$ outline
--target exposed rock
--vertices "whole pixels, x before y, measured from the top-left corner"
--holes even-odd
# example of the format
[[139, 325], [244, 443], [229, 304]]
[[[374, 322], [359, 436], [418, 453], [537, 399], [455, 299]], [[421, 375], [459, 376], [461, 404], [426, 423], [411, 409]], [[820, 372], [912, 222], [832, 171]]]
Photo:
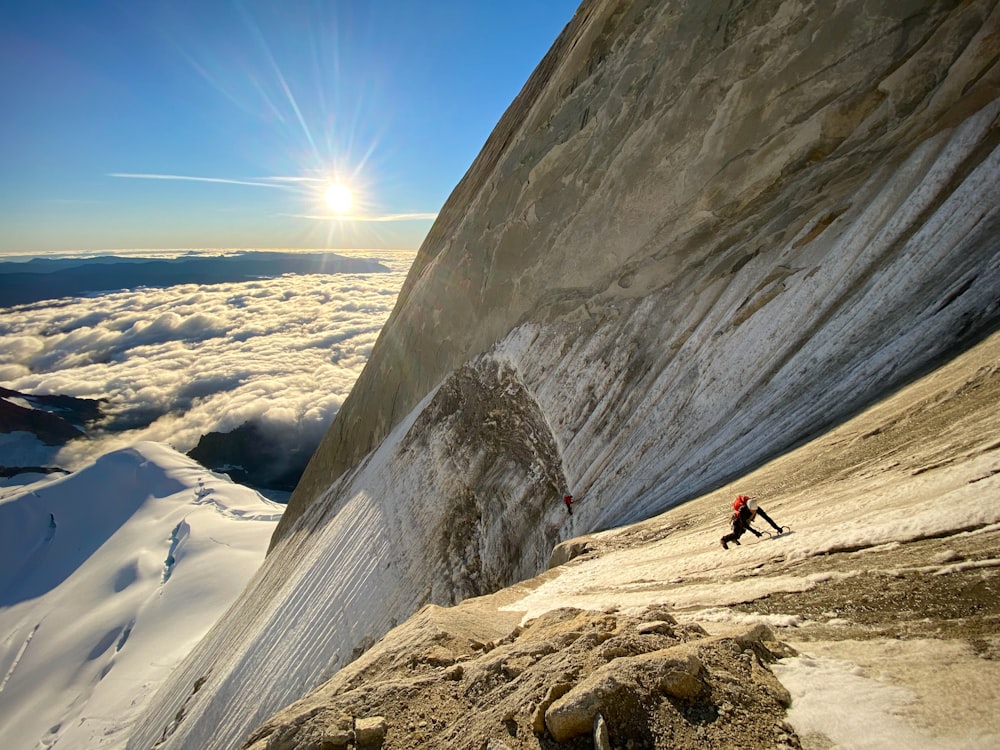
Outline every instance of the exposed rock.
[[[401, 455], [422, 455], [421, 465], [443, 467], [429, 469], [449, 485], [440, 505], [446, 512], [424, 519], [436, 527], [428, 539], [428, 556], [446, 572], [435, 583], [435, 603], [450, 603], [495, 590], [537, 573], [557, 539], [557, 530], [546, 522], [546, 507], [538, 503], [539, 498], [556, 497], [565, 482], [557, 448], [546, 420], [514, 368], [492, 359], [480, 359], [465, 366], [444, 382], [401, 440]], [[542, 549], [527, 549], [521, 541], [541, 535], [547, 541]], [[460, 481], [453, 481], [452, 472], [457, 471]]]
[[696, 701], [708, 689], [701, 677], [704, 668], [699, 659], [686, 647], [674, 647], [639, 656], [617, 659], [596, 671], [553, 703], [545, 712], [545, 725], [556, 740], [561, 742], [590, 732], [599, 713], [612, 718], [620, 714], [622, 706], [645, 703], [654, 686], [667, 695], [690, 702]]
[[573, 686], [567, 683], [558, 683], [555, 685], [551, 686], [546, 694], [535, 709], [532, 721], [532, 725], [533, 731], [537, 734], [542, 734], [547, 728], [546, 716], [550, 706], [571, 690]]
[[[276, 537], [285, 536], [300, 513], [369, 452], [430, 392], [465, 364], [515, 334], [520, 348], [514, 362], [568, 454], [564, 457], [587, 528], [639, 520], [742, 470], [849, 414], [936, 360], [961, 348], [996, 320], [997, 158], [995, 128], [1000, 80], [996, 59], [997, 14], [993, 0], [953, 3], [858, 0], [833, 4], [770, 1], [685, 3], [654, 0], [590, 0], [584, 3], [509, 109], [430, 230], [371, 358], [296, 489]], [[637, 498], [613, 492], [618, 471], [649, 471], [650, 489]], [[585, 476], [590, 465], [601, 466], [602, 478]]]
[[423, 660], [432, 666], [444, 667], [453, 665], [456, 659], [454, 653], [450, 650], [442, 646], [435, 645], [424, 655]]
[[387, 723], [385, 718], [381, 716], [375, 716], [373, 717], [357, 719], [355, 723], [355, 734], [356, 740], [359, 750], [375, 750], [381, 747], [385, 739], [387, 730]]
[[[551, 735], [533, 733], [534, 712], [555, 684], [582, 685], [599, 673], [614, 675], [626, 699], [605, 717], [611, 747], [738, 748], [753, 750], [800, 747], [800, 739], [785, 718], [790, 693], [770, 673], [774, 660], [795, 654], [785, 638], [879, 646], [865, 639], [883, 637], [891, 649], [947, 637], [970, 653], [971, 669], [991, 670], [1000, 652], [995, 623], [1000, 615], [1000, 569], [995, 566], [999, 515], [989, 494], [982, 504], [983, 529], [935, 538], [877, 537], [865, 550], [821, 548], [811, 555], [764, 554], [760, 567], [749, 566], [730, 583], [749, 591], [726, 617], [794, 618], [782, 629], [753, 624], [727, 632], [711, 621], [712, 634], [689, 620], [692, 594], [722, 585], [712, 574], [716, 566], [731, 559], [706, 551], [699, 569], [689, 551], [714, 543], [714, 529], [723, 522], [733, 488], [728, 487], [640, 525], [605, 532], [594, 543], [593, 558], [487, 597], [467, 601], [451, 609], [427, 607], [306, 698], [276, 715], [247, 744], [257, 750], [267, 747], [268, 737], [320, 737], [329, 718], [346, 709], [399, 717], [400, 730], [387, 733], [388, 750], [447, 747], [480, 750], [489, 742], [501, 742], [511, 750], [537, 750], [555, 745]], [[780, 513], [821, 520], [816, 538], [854, 533], [855, 519], [838, 520], [847, 510], [838, 504], [817, 505], [816, 496], [833, 497], [848, 477], [873, 469], [872, 495], [891, 491], [910, 498], [934, 483], [934, 472], [913, 473], [934, 458], [957, 452], [988, 468], [995, 466], [1000, 420], [1000, 337], [999, 333], [957, 361], [816, 441], [740, 480], [782, 499]], [[569, 574], [579, 569], [584, 583], [577, 593], [585, 600], [603, 591], [620, 606], [592, 612], [563, 607], [519, 625], [520, 616], [502, 609], [553, 582], [570, 597]], [[652, 581], [634, 565], [609, 564], [610, 560], [660, 559], [680, 545], [676, 564], [689, 577]], [[459, 682], [419, 658], [435, 643], [450, 649], [464, 670]], [[958, 489], [964, 496], [982, 486], [990, 493], [997, 475], [971, 470], [959, 472]], [[663, 591], [664, 602], [624, 613], [631, 591], [641, 583], [645, 591]], [[659, 667], [667, 654], [677, 669], [680, 698], [665, 693]], [[769, 578], [811, 580], [810, 589], [764, 594]], [[624, 589], [608, 578], [612, 567], [635, 572]], [[561, 745], [576, 750], [590, 747], [586, 733]], [[860, 510], [867, 525], [880, 522], [869, 501]], [[901, 516], [896, 508], [883, 519], [898, 534]], [[936, 693], [931, 703], [968, 701]], [[903, 673], [918, 667], [904, 650]], [[671, 629], [647, 626], [677, 620]], [[871, 440], [879, 440], [879, 451], [870, 452]]]
[[594, 750], [611, 750], [611, 745], [607, 725], [607, 723], [599, 712], [594, 719]]
[[331, 729], [324, 733], [321, 746], [321, 750], [345, 750], [352, 742], [354, 738], [354, 734], [346, 729]]
[[702, 666], [697, 657], [692, 654], [679, 657], [664, 653], [655, 658], [646, 657], [644, 667], [650, 667], [661, 672], [659, 686], [662, 691], [670, 696], [690, 702], [697, 700], [705, 691], [706, 687], [700, 676], [703, 672]]
[[[774, 728], [781, 720], [784, 706], [774, 698], [774, 678], [766, 665], [775, 659], [765, 643], [774, 637], [765, 627], [684, 641], [679, 636], [655, 631], [639, 634], [639, 626], [662, 608], [653, 606], [635, 616], [566, 609], [556, 610], [511, 631], [492, 652], [470, 651], [462, 655], [463, 672], [457, 684], [432, 670], [426, 662], [405, 656], [422, 639], [436, 637], [419, 619], [400, 627], [312, 696], [281, 713], [252, 736], [246, 747], [258, 750], [269, 748], [276, 738], [302, 748], [309, 738], [329, 735], [328, 720], [349, 711], [365, 711], [393, 717], [395, 729], [383, 737], [386, 750], [421, 747], [444, 747], [480, 750], [485, 743], [501, 743], [511, 750], [544, 746], [549, 737], [560, 743], [601, 733], [598, 713], [604, 717], [603, 735], [616, 745], [657, 743], [687, 736], [690, 742], [739, 737], [743, 747], [766, 747], [778, 740]], [[496, 606], [488, 597], [436, 613], [467, 635], [470, 612]], [[628, 655], [608, 661], [601, 655], [602, 633], [609, 633]], [[504, 665], [517, 661], [525, 666], [514, 674], [505, 673]], [[357, 720], [358, 744], [362, 743], [362, 720]], [[725, 713], [716, 707], [724, 703], [730, 707]]]
[[85, 436], [85, 427], [101, 418], [101, 401], [60, 395], [34, 395], [0, 387], [0, 433], [25, 432], [32, 434], [45, 445], [57, 446]]
[[212, 432], [202, 436], [197, 445], [186, 454], [211, 470], [227, 473], [234, 481], [258, 488], [286, 491], [293, 490], [310, 456], [300, 454], [295, 451], [289, 452], [288, 445], [295, 443], [263, 428], [257, 422], [247, 422], [227, 433]]
[[578, 538], [562, 542], [556, 545], [553, 549], [548, 564], [548, 568], [553, 568], [566, 563], [575, 558], [585, 554], [590, 551], [591, 547], [587, 540]]
[[584, 735], [591, 731], [597, 714], [602, 710], [623, 704], [631, 697], [629, 687], [620, 680], [616, 670], [599, 672], [568, 692], [567, 695], [552, 703], [544, 712], [544, 725], [557, 742], [563, 742], [577, 736]]

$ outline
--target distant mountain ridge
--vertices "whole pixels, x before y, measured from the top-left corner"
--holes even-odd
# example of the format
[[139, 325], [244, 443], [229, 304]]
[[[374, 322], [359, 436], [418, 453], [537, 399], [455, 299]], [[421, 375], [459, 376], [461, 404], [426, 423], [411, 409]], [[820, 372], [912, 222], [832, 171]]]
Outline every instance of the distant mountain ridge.
[[230, 432], [211, 432], [202, 436], [196, 446], [185, 454], [212, 470], [226, 473], [235, 482], [256, 488], [263, 488], [289, 493], [293, 490], [309, 458], [307, 451], [304, 455], [287, 449], [287, 443], [268, 433], [267, 429], [256, 422], [246, 422]]
[[62, 395], [35, 395], [23, 393], [0, 386], [0, 433], [25, 432], [35, 436], [46, 445], [61, 445], [70, 440], [83, 436], [85, 426], [101, 417], [100, 401], [83, 399]]
[[278, 276], [284, 274], [378, 273], [389, 271], [384, 265], [372, 259], [351, 258], [333, 253], [244, 252], [230, 255], [210, 256], [183, 256], [176, 258], [162, 259], [104, 256], [93, 258], [38, 258], [25, 262], [0, 262], [0, 308], [69, 296], [77, 296], [140, 287], [165, 287], [186, 283], [212, 284]]

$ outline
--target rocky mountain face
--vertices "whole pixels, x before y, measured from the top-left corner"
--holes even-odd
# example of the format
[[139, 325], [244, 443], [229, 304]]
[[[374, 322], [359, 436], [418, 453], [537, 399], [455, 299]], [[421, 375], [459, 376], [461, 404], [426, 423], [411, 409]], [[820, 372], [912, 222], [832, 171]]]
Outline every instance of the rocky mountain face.
[[[504, 357], [512, 341], [532, 350], [517, 357], [517, 371], [538, 400], [557, 400], [557, 414], [544, 406], [574, 489], [604, 494], [610, 468], [649, 472], [649, 488], [638, 497], [607, 499], [593, 520], [604, 525], [657, 511], [764, 457], [746, 444], [749, 430], [768, 455], [841, 417], [958, 346], [997, 318], [996, 167], [998, 71], [994, 2], [777, 2], [738, 3], [586, 2], [536, 70], [444, 208], [420, 252], [372, 358], [295, 493], [278, 536], [346, 470], [352, 467], [448, 375], [479, 354]], [[631, 443], [636, 421], [657, 425], [655, 444]], [[615, 458], [594, 466], [594, 455], [619, 437]]]
[[[522, 626], [468, 605], [450, 613], [430, 606], [308, 698], [268, 722], [248, 738], [245, 747], [260, 750], [278, 747], [344, 749], [437, 747], [503, 750], [526, 747], [599, 748], [623, 747], [626, 736], [634, 747], [734, 747], [749, 748], [798, 747], [795, 733], [782, 720], [791, 696], [765, 666], [792, 652], [763, 625], [712, 636], [698, 625], [680, 625], [663, 606], [651, 606], [632, 614], [563, 608], [552, 611]], [[366, 736], [363, 725], [373, 717], [381, 719], [381, 735]], [[604, 744], [594, 741], [596, 718], [604, 724]]]
[[[587, 0], [502, 119], [429, 233], [366, 368], [293, 493], [266, 564], [243, 597], [169, 680], [129, 747], [233, 747], [273, 712], [323, 682], [424, 604], [449, 604], [508, 585], [543, 569], [554, 544], [572, 536], [640, 520], [703, 494], [849, 417], [889, 391], [966, 349], [1000, 322], [1000, 9], [995, 2], [749, 0], [741, 3]], [[578, 498], [571, 517], [559, 501], [566, 490]]]
[[282, 441], [281, 436], [273, 434], [276, 428], [269, 430], [254, 421], [249, 421], [226, 433], [211, 432], [202, 436], [196, 446], [186, 454], [211, 470], [225, 473], [238, 483], [269, 491], [291, 492], [305, 467], [308, 457], [295, 450], [289, 450], [287, 441]]

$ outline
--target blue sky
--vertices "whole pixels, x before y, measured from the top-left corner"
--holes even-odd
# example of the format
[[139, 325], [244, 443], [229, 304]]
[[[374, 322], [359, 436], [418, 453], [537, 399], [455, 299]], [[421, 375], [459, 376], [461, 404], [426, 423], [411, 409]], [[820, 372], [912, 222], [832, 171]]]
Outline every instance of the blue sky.
[[[495, 123], [575, 11], [578, 0], [432, 0], [292, 0], [263, 2], [228, 0], [74, 0], [21, 0], [0, 6], [0, 82], [4, 109], [0, 126], [0, 255], [137, 248], [372, 247], [417, 248], [445, 199], [475, 157]], [[349, 187], [353, 204], [336, 215], [323, 199], [330, 182]]]

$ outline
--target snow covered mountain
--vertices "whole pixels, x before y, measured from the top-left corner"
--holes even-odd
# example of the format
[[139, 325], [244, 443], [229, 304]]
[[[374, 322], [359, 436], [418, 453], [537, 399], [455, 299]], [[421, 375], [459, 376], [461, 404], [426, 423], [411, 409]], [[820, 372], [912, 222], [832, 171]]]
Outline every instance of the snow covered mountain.
[[[157, 693], [129, 740], [129, 748], [237, 748], [274, 712], [309, 693], [426, 603], [449, 604], [511, 584], [544, 569], [553, 545], [565, 539], [644, 519], [718, 488], [835, 425], [976, 343], [1000, 323], [1000, 63], [1000, 8], [995, 1], [897, 3], [890, 0], [705, 2], [587, 0], [536, 70], [454, 192], [428, 236], [370, 359], [295, 491], [259, 575]], [[769, 484], [767, 504], [809, 500], [807, 473]], [[980, 524], [997, 521], [986, 511], [993, 479], [973, 483], [960, 493]], [[718, 566], [723, 550], [705, 525], [706, 569]], [[892, 506], [886, 490], [886, 514], [907, 529], [907, 509]], [[572, 517], [559, 501], [566, 490], [578, 497]], [[819, 554], [811, 536], [794, 554]], [[929, 455], [918, 476], [938, 467]]]
[[0, 488], [0, 727], [5, 748], [124, 746], [133, 724], [163, 679], [186, 655], [235, 598], [262, 562], [264, 550], [283, 508], [157, 443], [143, 443], [108, 454], [73, 474]]

